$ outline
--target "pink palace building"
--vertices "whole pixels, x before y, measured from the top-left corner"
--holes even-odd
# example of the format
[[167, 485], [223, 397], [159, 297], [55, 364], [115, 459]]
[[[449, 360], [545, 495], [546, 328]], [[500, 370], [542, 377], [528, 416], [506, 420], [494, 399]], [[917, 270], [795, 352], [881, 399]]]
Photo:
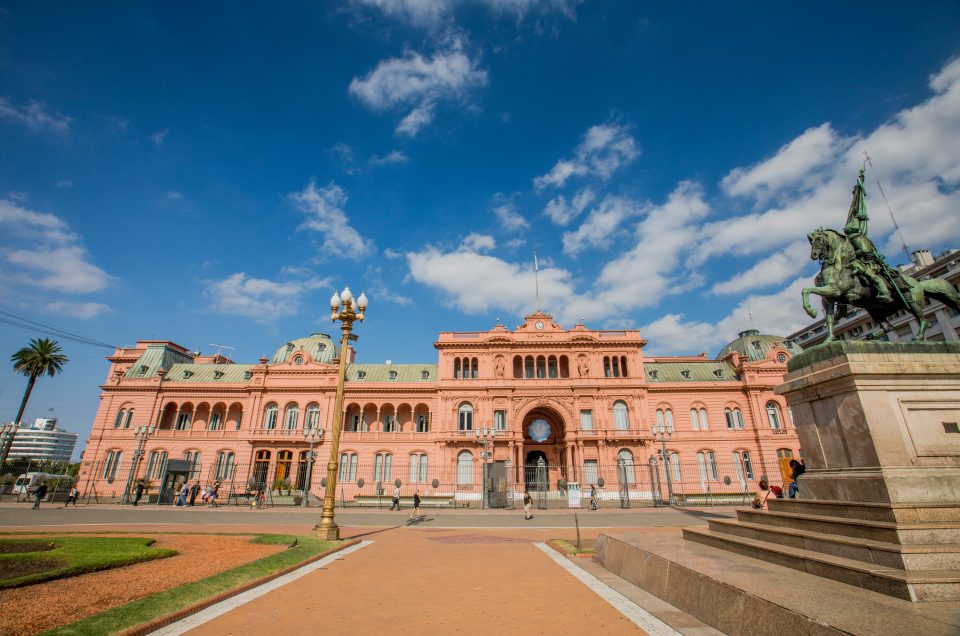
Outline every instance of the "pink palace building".
[[[782, 381], [789, 358], [801, 350], [782, 338], [745, 330], [713, 359], [705, 355], [647, 358], [639, 331], [592, 330], [581, 324], [565, 330], [548, 314], [536, 312], [513, 331], [500, 324], [485, 332], [440, 332], [434, 364], [360, 364], [348, 349], [337, 499], [347, 505], [367, 505], [399, 482], [405, 496], [417, 489], [431, 501], [467, 505], [511, 505], [526, 487], [544, 500], [565, 500], [579, 486], [585, 497], [593, 484], [606, 505], [660, 504], [672, 493], [674, 503], [736, 502], [753, 491], [762, 474], [777, 484], [789, 479], [788, 461], [802, 456], [789, 410], [772, 389]], [[114, 352], [83, 459], [79, 488], [88, 496], [119, 499], [134, 481], [148, 479], [148, 498], [186, 478], [222, 482], [221, 501], [246, 502], [252, 493], [263, 489], [274, 503], [302, 501], [304, 491], [323, 497], [340, 352], [337, 340], [322, 332], [283, 343], [271, 357], [243, 365], [221, 356], [202, 356], [169, 341], [148, 340]], [[309, 429], [326, 430], [315, 442], [311, 474]], [[657, 427], [673, 434], [653, 436]]]

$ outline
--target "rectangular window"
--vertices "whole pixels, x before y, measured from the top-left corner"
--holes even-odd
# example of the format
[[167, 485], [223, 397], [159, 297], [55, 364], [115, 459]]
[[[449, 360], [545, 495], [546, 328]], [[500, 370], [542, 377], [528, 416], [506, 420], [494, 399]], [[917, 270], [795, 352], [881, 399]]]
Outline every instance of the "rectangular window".
[[220, 412], [213, 412], [211, 416], [208, 428], [212, 431], [218, 430], [221, 428], [222, 416]]
[[382, 423], [384, 432], [396, 432], [396, 423], [395, 416], [391, 414], [385, 414], [383, 417], [383, 421]]
[[411, 483], [415, 483], [418, 481], [419, 473], [419, 464], [420, 456], [415, 454], [410, 456], [410, 461], [409, 480]]
[[191, 412], [179, 413], [176, 425], [176, 430], [186, 430], [189, 426], [191, 418]]
[[598, 480], [598, 464], [597, 460], [584, 460], [584, 479], [587, 484], [596, 484]]
[[587, 431], [588, 430], [593, 430], [593, 421], [592, 410], [586, 409], [588, 410], [580, 410], [580, 418], [581, 430]]
[[419, 481], [422, 483], [426, 483], [427, 479], [428, 467], [428, 457], [425, 453], [420, 456], [420, 477]]
[[495, 430], [500, 431], [506, 431], [506, 410], [494, 410], [494, 420]]
[[417, 416], [416, 432], [420, 433], [424, 433], [429, 432], [429, 414], [423, 414]]

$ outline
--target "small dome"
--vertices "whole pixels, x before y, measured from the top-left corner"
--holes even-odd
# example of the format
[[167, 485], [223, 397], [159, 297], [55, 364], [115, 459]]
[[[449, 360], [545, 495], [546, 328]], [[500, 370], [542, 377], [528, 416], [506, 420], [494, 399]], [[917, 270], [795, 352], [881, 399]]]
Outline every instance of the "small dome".
[[322, 333], [315, 333], [308, 337], [291, 340], [277, 349], [271, 360], [271, 364], [277, 364], [289, 361], [293, 353], [298, 350], [306, 352], [314, 361], [324, 363], [332, 363], [338, 356], [339, 349], [328, 334]]
[[733, 350], [750, 361], [764, 360], [771, 349], [778, 348], [786, 349], [792, 355], [797, 355], [803, 351], [799, 346], [781, 336], [761, 334], [756, 328], [739, 332], [738, 338], [723, 348], [717, 355], [717, 359], [721, 359]]

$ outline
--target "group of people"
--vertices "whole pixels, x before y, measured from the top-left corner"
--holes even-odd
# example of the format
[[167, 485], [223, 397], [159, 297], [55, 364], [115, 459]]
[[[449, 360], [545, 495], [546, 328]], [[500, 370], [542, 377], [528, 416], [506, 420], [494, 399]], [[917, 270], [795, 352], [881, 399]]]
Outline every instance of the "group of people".
[[[768, 510], [768, 505], [767, 501], [771, 495], [775, 498], [784, 498], [784, 493], [782, 488], [771, 484], [765, 478], [759, 481], [759, 491], [754, 498], [751, 505], [754, 509], [763, 510]], [[787, 497], [792, 499], [798, 496], [800, 489], [797, 479], [806, 471], [805, 465], [802, 461], [794, 460], [790, 460], [789, 464], [791, 468], [791, 475], [788, 487]]]
[[[41, 481], [32, 492], [34, 502], [32, 509], [36, 510], [40, 509], [40, 504], [46, 497], [48, 493], [48, 487], [45, 481]], [[72, 503], [76, 508], [80, 493], [75, 483], [73, 484], [69, 491], [63, 507], [65, 508]]]
[[203, 491], [200, 501], [210, 507], [217, 507], [221, 485], [221, 481], [216, 481], [204, 489], [202, 489], [199, 479], [192, 483], [188, 481], [183, 483], [179, 490], [177, 499], [175, 505], [179, 507], [186, 506], [194, 506], [198, 495]]
[[[420, 512], [421, 500], [418, 489], [414, 491], [413, 500], [413, 508], [409, 516], [409, 520], [415, 520], [419, 518], [421, 514]], [[393, 492], [390, 511], [397, 510], [397, 511], [401, 510], [400, 502], [401, 496], [400, 486], [397, 486]]]

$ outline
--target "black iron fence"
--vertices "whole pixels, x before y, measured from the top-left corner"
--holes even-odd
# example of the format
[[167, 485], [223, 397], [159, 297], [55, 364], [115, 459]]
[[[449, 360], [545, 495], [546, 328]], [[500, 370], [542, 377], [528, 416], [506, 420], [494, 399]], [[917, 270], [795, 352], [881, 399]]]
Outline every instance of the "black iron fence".
[[[395, 464], [384, 461], [372, 463], [341, 462], [335, 496], [338, 507], [390, 507], [394, 493], [398, 488], [402, 506], [407, 506], [417, 491], [425, 507], [501, 508], [521, 507], [524, 491], [529, 491], [538, 508], [589, 508], [594, 502], [598, 508], [660, 506], [748, 505], [758, 490], [758, 481], [765, 476], [786, 493], [788, 487], [778, 465], [765, 472], [749, 464], [715, 461], [705, 457], [703, 461], [684, 462], [655, 460], [643, 463], [619, 462], [608, 467], [590, 463], [573, 466], [528, 465], [519, 468], [503, 462], [437, 467], [424, 464]], [[172, 462], [150, 466], [125, 459], [114, 467], [102, 460], [94, 464], [80, 479], [81, 501], [129, 502], [138, 483], [145, 485], [141, 503], [173, 503], [184, 481], [198, 482], [203, 492], [219, 481], [218, 505], [302, 506], [318, 506], [326, 493], [326, 462], [315, 461], [310, 472], [307, 462], [193, 463], [186, 469], [171, 470]]]

